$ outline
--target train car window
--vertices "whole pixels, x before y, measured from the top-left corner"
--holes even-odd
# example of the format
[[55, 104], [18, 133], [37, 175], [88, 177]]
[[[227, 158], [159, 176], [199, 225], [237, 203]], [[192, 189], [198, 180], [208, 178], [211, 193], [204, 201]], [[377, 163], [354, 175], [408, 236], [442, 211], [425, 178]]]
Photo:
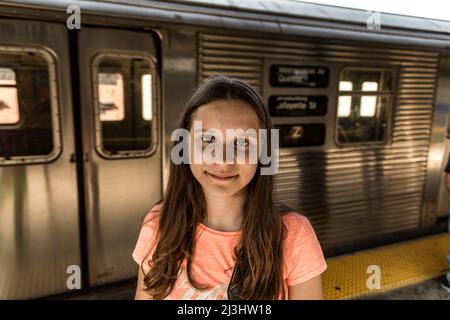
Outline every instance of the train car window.
[[153, 114], [152, 109], [152, 78], [151, 74], [143, 74], [142, 77], [141, 81], [142, 85], [142, 110], [143, 119], [149, 121], [153, 120], [152, 119]]
[[58, 122], [58, 113], [56, 109], [55, 66], [53, 57], [46, 51], [34, 48], [0, 47], [0, 165], [42, 161], [48, 161], [57, 156], [57, 151], [61, 149], [60, 144]]
[[152, 80], [155, 71], [153, 62], [145, 57], [116, 54], [102, 54], [94, 59], [95, 78], [94, 80], [96, 97], [97, 151], [106, 158], [144, 156], [150, 154], [156, 145], [156, 133], [153, 112], [155, 105], [155, 84]]
[[337, 140], [338, 144], [360, 143], [373, 142], [382, 142], [386, 140], [388, 128], [388, 117], [393, 91], [393, 71], [386, 69], [371, 69], [353, 68], [349, 67], [343, 69], [340, 74], [339, 79], [337, 109]]
[[119, 73], [109, 73], [106, 72], [98, 74], [98, 82], [99, 80], [98, 89], [98, 97], [100, 109], [100, 121], [122, 121], [125, 115], [124, 108], [124, 89], [123, 76]]
[[0, 68], [0, 125], [6, 125], [17, 124], [20, 118], [18, 98], [16, 76], [14, 70], [10, 68]]

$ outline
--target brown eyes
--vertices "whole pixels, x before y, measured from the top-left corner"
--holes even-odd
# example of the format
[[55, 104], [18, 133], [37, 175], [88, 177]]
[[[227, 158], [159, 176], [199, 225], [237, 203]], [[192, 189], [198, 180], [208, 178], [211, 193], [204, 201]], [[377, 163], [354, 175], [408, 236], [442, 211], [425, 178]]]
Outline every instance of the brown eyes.
[[238, 146], [246, 147], [250, 144], [249, 143], [248, 139], [244, 138], [238, 138], [234, 141], [236, 142]]
[[215, 141], [215, 137], [212, 135], [202, 135], [201, 140], [202, 138], [202, 142], [213, 142]]
[[[249, 146], [249, 140], [245, 138], [239, 138], [235, 139], [235, 144], [236, 146], [245, 147]], [[215, 136], [211, 135], [202, 135], [201, 138], [202, 142], [211, 143], [215, 141]]]

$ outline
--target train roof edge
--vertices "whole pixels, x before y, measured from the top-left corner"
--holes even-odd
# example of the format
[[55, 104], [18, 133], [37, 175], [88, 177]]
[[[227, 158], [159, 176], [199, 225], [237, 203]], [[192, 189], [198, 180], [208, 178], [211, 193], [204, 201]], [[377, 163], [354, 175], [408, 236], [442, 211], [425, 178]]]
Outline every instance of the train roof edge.
[[450, 21], [439, 20], [385, 13], [380, 13], [379, 27], [370, 28], [368, 20], [373, 12], [357, 9], [340, 7], [289, 0], [242, 1], [230, 0], [170, 0], [166, 1], [144, 0], [77, 0], [59, 0], [55, 1], [45, 0], [10, 0], [0, 2], [0, 7], [17, 6], [29, 9], [45, 9], [66, 14], [67, 8], [72, 5], [78, 5], [82, 11], [89, 15], [126, 16], [133, 18], [180, 24], [207, 26], [272, 33], [341, 38], [397, 44], [405, 44], [450, 49]]

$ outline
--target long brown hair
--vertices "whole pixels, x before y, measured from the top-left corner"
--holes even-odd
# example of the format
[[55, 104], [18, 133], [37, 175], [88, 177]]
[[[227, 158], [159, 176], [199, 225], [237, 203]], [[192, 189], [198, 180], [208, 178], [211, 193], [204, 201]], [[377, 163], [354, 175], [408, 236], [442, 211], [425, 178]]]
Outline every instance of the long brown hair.
[[[258, 168], [254, 176], [246, 188], [247, 197], [243, 208], [242, 233], [239, 243], [234, 251], [236, 261], [228, 288], [228, 299], [279, 299], [280, 293], [284, 300], [286, 295], [283, 283], [283, 248], [282, 244], [286, 231], [273, 198], [273, 175], [260, 175], [260, 169], [263, 165], [258, 160]], [[201, 291], [207, 287], [196, 282], [191, 273], [191, 268], [195, 243], [196, 227], [206, 218], [206, 203], [201, 185], [194, 177], [188, 163], [174, 164], [171, 160], [167, 187], [163, 196], [158, 228], [158, 241], [150, 263], [150, 271], [145, 275], [144, 282], [147, 291], [153, 299], [163, 299], [170, 294], [178, 277], [181, 267], [185, 261], [188, 279], [192, 286]], [[186, 104], [178, 128], [190, 129], [192, 116], [199, 107], [213, 101], [230, 99], [244, 102], [250, 106], [260, 119], [262, 129], [268, 129], [268, 153], [271, 154], [270, 131], [272, 124], [269, 115], [259, 94], [247, 84], [237, 79], [221, 76], [208, 79], [197, 87]]]

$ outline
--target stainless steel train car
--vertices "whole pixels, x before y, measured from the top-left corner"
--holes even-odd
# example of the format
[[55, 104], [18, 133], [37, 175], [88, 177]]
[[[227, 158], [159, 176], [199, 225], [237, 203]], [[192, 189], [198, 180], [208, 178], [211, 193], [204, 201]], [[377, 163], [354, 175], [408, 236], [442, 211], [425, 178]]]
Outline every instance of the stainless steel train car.
[[170, 138], [184, 102], [194, 86], [204, 78], [219, 74], [237, 77], [248, 82], [261, 92], [280, 135], [280, 167], [276, 179], [276, 193], [278, 200], [305, 214], [313, 224], [327, 255], [365, 248], [386, 241], [395, 241], [435, 231], [447, 214], [448, 200], [443, 184], [443, 168], [448, 156], [447, 122], [450, 99], [450, 22], [440, 21], [283, 0], [251, 1], [215, 0], [208, 1], [86, 0], [0, 0], [0, 299], [43, 297], [68, 292], [68, 278], [80, 269], [82, 289], [133, 278], [138, 270], [131, 256], [143, 216], [161, 196], [167, 178]]

